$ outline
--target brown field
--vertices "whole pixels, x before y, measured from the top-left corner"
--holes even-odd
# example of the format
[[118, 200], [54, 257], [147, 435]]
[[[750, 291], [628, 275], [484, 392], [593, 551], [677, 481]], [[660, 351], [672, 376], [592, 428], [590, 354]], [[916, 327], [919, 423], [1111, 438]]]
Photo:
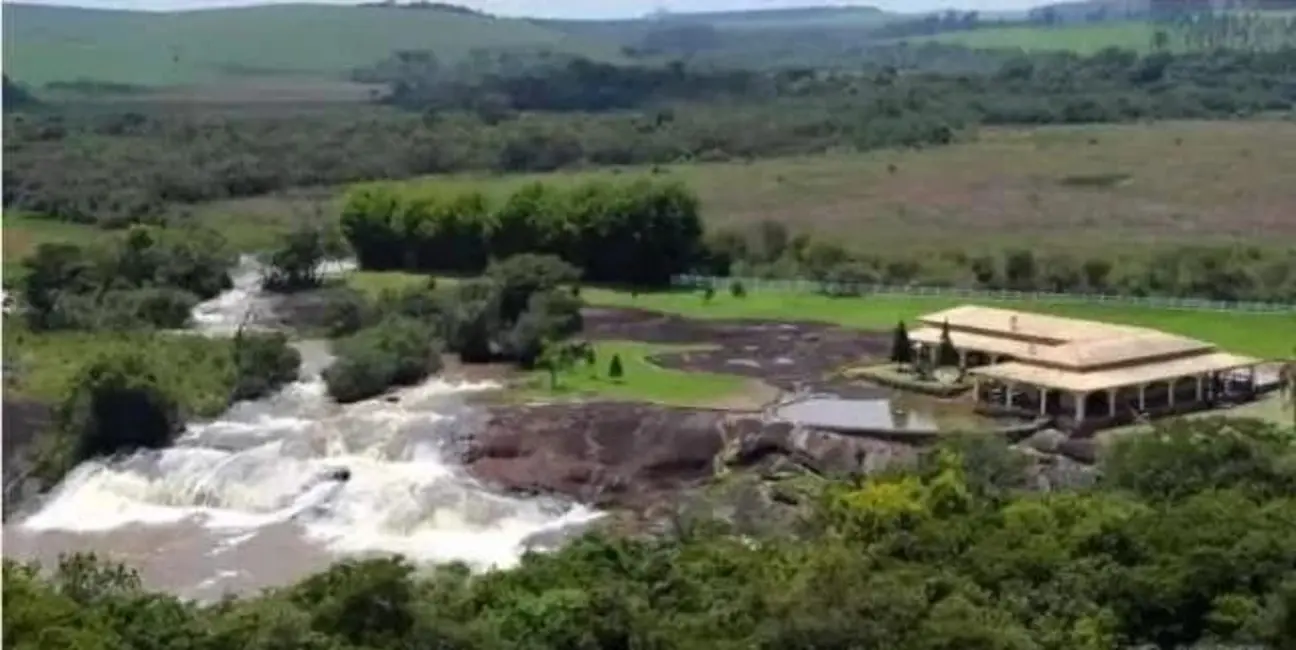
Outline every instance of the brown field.
[[[1296, 121], [1262, 121], [986, 130], [973, 142], [921, 151], [893, 151], [712, 164], [679, 164], [659, 167], [655, 173], [680, 178], [699, 192], [706, 220], [714, 226], [736, 226], [773, 218], [856, 247], [879, 250], [1019, 243], [1076, 247], [1138, 247], [1167, 243], [1239, 241], [1279, 245], [1296, 241]], [[262, 198], [203, 206], [197, 212], [251, 238], [270, 223], [280, 227], [301, 198]], [[652, 174], [647, 167], [531, 175], [440, 177], [409, 182], [477, 186], [499, 194], [533, 179], [563, 182], [604, 175]]]

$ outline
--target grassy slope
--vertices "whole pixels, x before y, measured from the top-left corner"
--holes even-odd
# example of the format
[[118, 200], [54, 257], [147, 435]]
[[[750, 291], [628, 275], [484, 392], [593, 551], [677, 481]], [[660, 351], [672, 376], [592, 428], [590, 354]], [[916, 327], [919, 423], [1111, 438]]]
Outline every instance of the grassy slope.
[[611, 53], [586, 41], [521, 20], [497, 19], [442, 12], [298, 4], [159, 13], [6, 4], [3, 28], [3, 47], [6, 73], [22, 81], [35, 84], [82, 79], [155, 86], [211, 83], [246, 77], [344, 77], [350, 69], [379, 61], [398, 49], [432, 49], [444, 60], [458, 59], [474, 48], [545, 46], [599, 56]]
[[[1154, 125], [985, 130], [975, 142], [918, 151], [891, 151], [712, 164], [681, 164], [659, 168], [698, 191], [708, 226], [736, 226], [768, 219], [782, 221], [863, 250], [884, 251], [985, 247], [1016, 243], [1110, 250], [1114, 246], [1138, 251], [1155, 244], [1243, 241], [1261, 244], [1296, 239], [1296, 198], [1286, 176], [1273, 170], [1296, 169], [1296, 122], [1166, 123]], [[535, 179], [565, 184], [595, 176], [648, 174], [648, 168], [529, 175], [444, 177], [410, 183], [459, 183], [501, 195]], [[214, 204], [198, 210], [204, 217], [256, 225], [288, 211], [275, 200], [257, 199], [238, 203]], [[1114, 187], [1083, 187], [1067, 180], [1122, 173], [1129, 177]]]
[[[707, 303], [698, 292], [668, 292], [633, 295], [626, 292], [587, 288], [581, 294], [592, 305], [639, 308], [705, 319], [733, 319], [794, 320], [827, 322], [864, 330], [888, 330], [901, 320], [912, 322], [919, 316], [962, 304], [972, 303], [1118, 323], [1144, 326], [1213, 342], [1227, 350], [1264, 357], [1287, 357], [1294, 354], [1291, 332], [1296, 331], [1296, 314], [1258, 314], [1200, 311], [1184, 311], [1109, 304], [1055, 303], [1028, 301], [983, 301], [953, 298], [920, 296], [870, 296], [859, 298], [832, 298], [810, 293], [771, 292], [753, 292], [744, 298], [735, 298], [721, 292]], [[411, 274], [361, 272], [350, 276], [351, 285], [370, 293], [425, 282], [425, 277]]]

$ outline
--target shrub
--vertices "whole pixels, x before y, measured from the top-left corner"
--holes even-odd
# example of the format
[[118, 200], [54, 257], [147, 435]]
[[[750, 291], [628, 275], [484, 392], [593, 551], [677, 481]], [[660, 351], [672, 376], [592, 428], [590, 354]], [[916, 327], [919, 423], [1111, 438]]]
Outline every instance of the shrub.
[[268, 395], [296, 379], [300, 371], [301, 353], [290, 345], [287, 336], [281, 333], [241, 333], [233, 342], [235, 378], [230, 401], [255, 399]]
[[376, 325], [363, 329], [351, 336], [340, 340], [335, 345], [337, 359], [323, 374], [330, 395], [338, 402], [345, 403], [357, 401], [378, 395], [390, 387], [415, 384], [440, 369], [440, 346], [429, 325], [407, 318], [391, 317]]
[[157, 448], [167, 445], [183, 427], [180, 411], [159, 370], [145, 352], [122, 349], [106, 354], [85, 367], [75, 380], [73, 389], [62, 405], [59, 414], [61, 429], [75, 438], [74, 451], [75, 461], [142, 448]]
[[742, 281], [736, 280], [730, 283], [729, 288], [731, 296], [738, 298], [742, 298], [746, 297], [747, 293], [746, 287]]
[[616, 380], [622, 379], [624, 375], [624, 371], [619, 354], [614, 354], [610, 362], [608, 373], [609, 378]]

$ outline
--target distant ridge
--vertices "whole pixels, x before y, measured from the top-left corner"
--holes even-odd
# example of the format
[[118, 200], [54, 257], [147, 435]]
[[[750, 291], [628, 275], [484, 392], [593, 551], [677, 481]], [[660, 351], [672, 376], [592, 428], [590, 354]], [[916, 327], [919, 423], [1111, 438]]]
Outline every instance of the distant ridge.
[[6, 2], [4, 6], [3, 50], [6, 75], [36, 88], [52, 82], [95, 81], [148, 87], [217, 84], [254, 79], [346, 80], [353, 69], [376, 64], [398, 50], [428, 50], [447, 63], [461, 59], [476, 49], [546, 49], [598, 59], [618, 57], [615, 48], [523, 19], [497, 18], [457, 6], [432, 3], [409, 8], [311, 4], [282, 4], [160, 12], [111, 9], [94, 9]]

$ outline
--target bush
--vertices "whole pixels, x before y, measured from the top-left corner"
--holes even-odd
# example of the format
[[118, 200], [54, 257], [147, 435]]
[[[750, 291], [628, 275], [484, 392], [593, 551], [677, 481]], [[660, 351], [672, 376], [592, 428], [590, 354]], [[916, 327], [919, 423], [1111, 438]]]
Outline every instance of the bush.
[[621, 359], [619, 354], [614, 354], [609, 364], [608, 377], [614, 380], [619, 380], [623, 378], [624, 372]]
[[74, 437], [74, 461], [143, 448], [158, 448], [168, 445], [184, 427], [178, 405], [155, 362], [143, 352], [121, 350], [107, 354], [89, 364], [77, 377], [72, 391], [61, 406], [59, 417], [61, 429]]
[[281, 333], [244, 333], [239, 334], [233, 342], [235, 378], [230, 401], [255, 399], [268, 395], [298, 378], [301, 362], [300, 352], [289, 344], [287, 336]]
[[737, 280], [733, 280], [729, 286], [729, 290], [732, 297], [737, 298], [746, 298], [747, 292], [744, 282]]
[[412, 385], [441, 369], [440, 346], [430, 326], [407, 318], [392, 317], [335, 343], [336, 360], [323, 374], [330, 395], [340, 403], [354, 402], [381, 394], [390, 387]]

